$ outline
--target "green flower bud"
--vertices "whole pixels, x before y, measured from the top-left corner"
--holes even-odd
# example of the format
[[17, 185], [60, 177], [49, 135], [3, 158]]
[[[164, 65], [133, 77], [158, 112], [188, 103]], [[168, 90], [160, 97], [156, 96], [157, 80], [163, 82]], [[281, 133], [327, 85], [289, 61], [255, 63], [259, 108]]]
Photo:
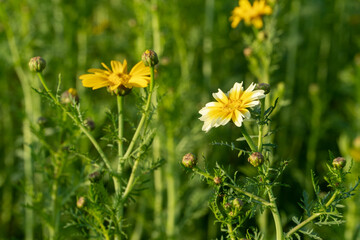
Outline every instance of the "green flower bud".
[[234, 199], [232, 203], [234, 207], [235, 208], [237, 209], [235, 210], [239, 210], [237, 211], [241, 210], [244, 205], [243, 201], [241, 199], [237, 198], [235, 199]]
[[195, 155], [191, 153], [188, 153], [184, 155], [182, 159], [182, 165], [187, 168], [192, 168], [196, 166], [197, 160]]
[[85, 197], [81, 196], [77, 201], [76, 205], [79, 209], [80, 208], [84, 207], [85, 203], [86, 202]]
[[248, 47], [246, 47], [245, 49], [244, 47], [243, 53], [245, 57], [250, 57], [252, 54], [252, 50], [253, 52], [252, 48]]
[[102, 177], [102, 176], [101, 172], [97, 171], [94, 172], [90, 174], [89, 173], [88, 179], [89, 177], [90, 182], [95, 183], [100, 181]]
[[332, 163], [333, 167], [337, 169], [343, 169], [346, 164], [346, 159], [342, 157], [338, 157], [334, 159]]
[[271, 88], [269, 84], [265, 83], [260, 83], [256, 85], [256, 90], [264, 90], [264, 94], [268, 94], [270, 92]]
[[61, 97], [60, 99], [61, 103], [66, 104], [70, 104], [72, 101], [74, 99], [77, 105], [79, 102], [79, 97], [77, 93], [77, 90], [73, 88], [69, 88], [69, 89], [62, 93]]
[[152, 50], [149, 50], [149, 49], [145, 51], [142, 56], [142, 60], [146, 67], [147, 66], [152, 66], [152, 67], [158, 64], [159, 61], [158, 58], [157, 54]]
[[42, 57], [38, 56], [36, 57], [34, 57], [30, 59], [29, 64], [30, 71], [37, 72], [41, 72], [45, 69], [46, 65], [46, 62]]
[[230, 211], [232, 207], [232, 204], [228, 202], [226, 202], [223, 206], [226, 211]]
[[258, 40], [263, 41], [267, 39], [268, 38], [268, 34], [264, 31], [260, 31], [257, 35]]
[[85, 118], [84, 125], [91, 131], [93, 131], [95, 128], [95, 123], [91, 118], [87, 118], [86, 120]]
[[215, 176], [213, 180], [216, 185], [220, 185], [222, 183], [222, 179], [220, 177], [216, 176]]
[[263, 155], [259, 152], [254, 152], [249, 156], [248, 161], [249, 163], [255, 167], [258, 167], [262, 165], [264, 161], [264, 159]]
[[37, 120], [38, 125], [42, 126], [41, 127], [45, 126], [45, 125], [48, 121], [48, 119], [42, 116], [40, 116]]
[[227, 214], [231, 217], [235, 217], [236, 216], [236, 212], [232, 211], [231, 211]]

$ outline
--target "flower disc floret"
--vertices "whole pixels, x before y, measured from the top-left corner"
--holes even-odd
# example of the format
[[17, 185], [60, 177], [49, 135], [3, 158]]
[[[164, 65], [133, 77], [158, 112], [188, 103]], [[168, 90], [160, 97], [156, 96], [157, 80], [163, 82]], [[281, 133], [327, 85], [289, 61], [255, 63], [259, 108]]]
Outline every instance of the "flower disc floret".
[[261, 102], [258, 100], [265, 97], [263, 90], [254, 90], [256, 84], [252, 83], [244, 92], [243, 86], [243, 82], [239, 83], [236, 82], [231, 90], [226, 94], [219, 89], [217, 93], [213, 93], [213, 96], [216, 100], [216, 102], [210, 102], [205, 105], [199, 112], [202, 116], [198, 119], [205, 122], [202, 128], [203, 131], [207, 132], [213, 127], [218, 127], [222, 125], [226, 125], [231, 119], [237, 127], [241, 127], [244, 119], [249, 119], [251, 116], [250, 112], [248, 109], [257, 105]]
[[138, 62], [131, 70], [128, 74], [127, 67], [127, 61], [124, 59], [123, 63], [116, 61], [111, 61], [111, 70], [105, 63], [101, 63], [105, 70], [101, 69], [90, 69], [87, 71], [91, 74], [84, 74], [79, 77], [82, 81], [84, 87], [90, 87], [94, 90], [104, 87], [108, 87], [112, 92], [120, 88], [132, 89], [133, 87], [137, 87], [142, 88], [147, 87], [150, 82], [150, 68], [145, 66], [142, 61]]

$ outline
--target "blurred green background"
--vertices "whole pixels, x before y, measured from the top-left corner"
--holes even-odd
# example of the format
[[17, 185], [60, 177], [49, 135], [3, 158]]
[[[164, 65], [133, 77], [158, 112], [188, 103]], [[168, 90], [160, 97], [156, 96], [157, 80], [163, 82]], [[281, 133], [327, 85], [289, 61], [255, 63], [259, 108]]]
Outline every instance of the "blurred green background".
[[[103, 89], [95, 91], [82, 87], [79, 75], [85, 73], [88, 68], [100, 68], [101, 61], [109, 65], [110, 60], [127, 60], [131, 66], [138, 62], [143, 51], [148, 48], [154, 49], [159, 55], [160, 61], [157, 72], [158, 98], [158, 114], [154, 122], [158, 130], [157, 138], [154, 144], [154, 156], [164, 158], [167, 163], [154, 174], [154, 182], [147, 185], [147, 189], [127, 211], [130, 226], [127, 230], [131, 239], [213, 239], [221, 236], [219, 226], [213, 223], [214, 219], [208, 209], [207, 202], [211, 190], [196, 178], [190, 178], [179, 165], [180, 158], [187, 152], [194, 152], [207, 159], [199, 164], [211, 166], [216, 162], [233, 167], [244, 175], [251, 175], [246, 159], [237, 159], [237, 153], [226, 147], [210, 145], [214, 141], [235, 141], [240, 135], [240, 131], [230, 125], [212, 130], [208, 133], [201, 132], [198, 110], [212, 99], [211, 94], [219, 88], [226, 92], [236, 82], [245, 81], [246, 86], [257, 79], [249, 73], [243, 49], [247, 47], [242, 36], [250, 30], [242, 22], [237, 29], [231, 29], [228, 18], [238, 1], [191, 0], [135, 0], [131, 1], [117, 0], [53, 0], [49, 1], [29, 0], [2, 0], [0, 4], [0, 229], [0, 239], [24, 239], [24, 194], [23, 137], [22, 126], [25, 116], [23, 83], [27, 81], [35, 88], [39, 86], [36, 78], [28, 70], [28, 60], [34, 56], [41, 56], [48, 62], [44, 74], [50, 88], [55, 91], [60, 72], [62, 77], [62, 89], [77, 88], [81, 99], [81, 105], [95, 121], [98, 129], [95, 133], [100, 139], [102, 127], [106, 121], [105, 110], [114, 108], [116, 100]], [[320, 177], [325, 174], [329, 149], [336, 155], [354, 159], [353, 175], [348, 178], [351, 185], [359, 174], [360, 148], [360, 0], [295, 0], [290, 1], [278, 1], [276, 10], [270, 18], [275, 19], [278, 38], [273, 51], [276, 61], [276, 70], [271, 73], [272, 99], [279, 97], [279, 105], [273, 118], [274, 142], [277, 146], [274, 152], [274, 160], [292, 160], [283, 180], [293, 188], [280, 188], [277, 194], [286, 231], [290, 228], [291, 217], [295, 214], [301, 216], [302, 212], [297, 203], [302, 195], [301, 188], [311, 191], [309, 174], [312, 167]], [[350, 201], [344, 211], [347, 221], [344, 225], [331, 228], [316, 229], [324, 239], [360, 239], [359, 194]], [[41, 99], [42, 114], [49, 118], [55, 118], [50, 105]], [[40, 217], [35, 215], [35, 239], [43, 239]], [[76, 230], [67, 230], [61, 239], [76, 239]], [[63, 208], [75, 207], [76, 191]], [[39, 112], [39, 106], [33, 105], [34, 116]], [[39, 115], [30, 120], [34, 125]], [[85, 149], [91, 145], [84, 139]], [[172, 231], [172, 238], [166, 234]], [[175, 208], [173, 215], [169, 210]], [[174, 222], [169, 223], [170, 216]]]

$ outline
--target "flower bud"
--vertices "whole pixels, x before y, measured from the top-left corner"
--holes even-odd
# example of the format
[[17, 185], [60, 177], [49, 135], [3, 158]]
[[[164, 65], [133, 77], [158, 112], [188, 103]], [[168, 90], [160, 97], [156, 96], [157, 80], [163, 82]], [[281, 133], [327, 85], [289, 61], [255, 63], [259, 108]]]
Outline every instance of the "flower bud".
[[62, 93], [60, 100], [61, 100], [61, 103], [66, 104], [70, 104], [72, 101], [74, 99], [77, 105], [79, 102], [79, 97], [77, 93], [77, 90], [73, 88], [69, 88], [69, 89]]
[[155, 66], [159, 62], [157, 54], [152, 50], [149, 50], [149, 49], [145, 51], [142, 56], [142, 60], [146, 67], [147, 66], [151, 66], [151, 67]]
[[232, 207], [232, 204], [228, 202], [226, 202], [223, 206], [226, 211], [230, 211]]
[[263, 90], [264, 92], [264, 94], [268, 94], [270, 92], [271, 88], [269, 84], [265, 83], [260, 83], [256, 85], [256, 90]]
[[346, 162], [345, 158], [341, 157], [338, 157], [334, 159], [332, 163], [333, 167], [337, 169], [343, 169], [346, 164]]
[[243, 201], [241, 199], [237, 198], [235, 199], [234, 199], [232, 203], [235, 209], [236, 208], [238, 211], [241, 210], [244, 205]]
[[48, 122], [48, 119], [42, 116], [40, 116], [37, 120], [38, 125], [42, 127]]
[[78, 208], [82, 208], [85, 204], [86, 200], [85, 201], [85, 197], [81, 196], [77, 201], [76, 205]]
[[95, 123], [91, 118], [87, 118], [86, 120], [85, 118], [84, 125], [91, 131], [93, 131], [95, 128]]
[[236, 216], [236, 212], [232, 211], [231, 210], [228, 214], [229, 216], [233, 218], [234, 217]]
[[263, 155], [259, 152], [254, 152], [249, 156], [248, 161], [249, 163], [255, 167], [258, 167], [262, 165], [264, 161], [264, 159]]
[[216, 185], [220, 185], [222, 183], [222, 179], [220, 177], [216, 176], [215, 176], [213, 180]]
[[88, 179], [91, 181], [89, 182], [95, 183], [100, 181], [102, 177], [102, 176], [101, 172], [97, 171], [94, 172], [90, 174], [89, 173]]
[[30, 59], [29, 64], [30, 71], [35, 72], [41, 72], [45, 69], [46, 65], [46, 62], [42, 57], [38, 56], [36, 57], [34, 57]]
[[184, 167], [188, 168], [192, 168], [196, 166], [196, 164], [197, 160], [195, 155], [191, 153], [188, 153], [184, 155], [182, 159], [182, 163]]
[[248, 47], [246, 48], [244, 48], [243, 53], [245, 57], [250, 57], [252, 53], [252, 48]]
[[263, 41], [267, 39], [268, 38], [268, 34], [264, 31], [260, 31], [257, 35], [258, 40]]

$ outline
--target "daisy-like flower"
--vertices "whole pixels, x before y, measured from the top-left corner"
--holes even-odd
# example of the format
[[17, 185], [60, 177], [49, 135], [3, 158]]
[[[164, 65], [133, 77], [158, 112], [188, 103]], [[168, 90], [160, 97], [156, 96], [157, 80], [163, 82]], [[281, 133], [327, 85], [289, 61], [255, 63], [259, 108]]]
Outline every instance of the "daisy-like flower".
[[213, 93], [213, 97], [215, 98], [217, 102], [210, 102], [205, 105], [199, 112], [202, 116], [198, 119], [205, 122], [202, 128], [203, 131], [207, 132], [213, 127], [218, 127], [227, 124], [231, 119], [236, 126], [240, 127], [245, 118], [248, 119], [250, 118], [250, 113], [248, 109], [257, 105], [261, 102], [258, 100], [265, 97], [264, 90], [254, 90], [256, 84], [252, 83], [244, 92], [243, 86], [243, 82], [239, 83], [236, 82], [229, 92], [226, 94], [219, 89], [217, 93]]
[[131, 70], [129, 74], [127, 71], [127, 62], [125, 59], [123, 63], [116, 61], [111, 61], [111, 69], [103, 63], [101, 63], [105, 70], [99, 69], [90, 69], [87, 71], [91, 74], [84, 74], [79, 77], [82, 81], [83, 87], [90, 87], [94, 90], [104, 87], [108, 87], [112, 91], [122, 88], [123, 89], [132, 89], [133, 87], [137, 87], [142, 88], [147, 87], [150, 82], [150, 68], [145, 66], [142, 61], [138, 62]]
[[239, 6], [234, 8], [232, 12], [232, 16], [230, 17], [230, 21], [232, 21], [231, 26], [233, 28], [237, 27], [241, 20], [245, 20], [243, 21], [248, 25], [254, 25], [257, 29], [262, 28], [263, 24], [262, 18], [262, 15], [270, 15], [272, 12], [272, 8], [266, 4], [265, 0], [255, 0], [252, 6], [248, 0], [239, 0]]

